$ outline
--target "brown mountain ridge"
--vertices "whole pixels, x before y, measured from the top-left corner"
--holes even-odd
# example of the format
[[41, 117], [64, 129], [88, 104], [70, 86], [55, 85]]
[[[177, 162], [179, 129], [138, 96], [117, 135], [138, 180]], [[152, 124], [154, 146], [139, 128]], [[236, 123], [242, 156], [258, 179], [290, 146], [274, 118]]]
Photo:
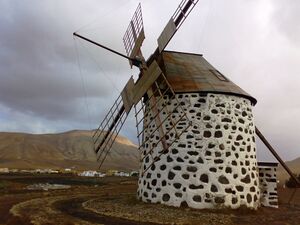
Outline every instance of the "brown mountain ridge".
[[[98, 168], [99, 163], [96, 162], [96, 156], [93, 151], [92, 138], [91, 140], [92, 131], [80, 130], [74, 130], [63, 133], [49, 134], [36, 134], [18, 133], [0, 132], [0, 168], [3, 167], [23, 169], [49, 168], [56, 169], [73, 168], [79, 170], [86, 170], [90, 169], [95, 170]], [[104, 170], [111, 169], [115, 169], [128, 171], [133, 170], [137, 170], [139, 166], [139, 154], [136, 146], [128, 139], [119, 135], [115, 143], [102, 168]], [[299, 158], [286, 162], [290, 169], [295, 173], [300, 174], [300, 156]], [[278, 178], [282, 181], [287, 179], [288, 175], [280, 165], [278, 171]]]
[[[73, 130], [65, 133], [49, 134], [38, 134], [16, 133], [0, 132], [0, 168], [4, 167], [22, 169], [49, 168], [56, 169], [73, 168], [78, 170], [97, 169], [99, 164], [96, 161], [96, 156], [93, 150], [92, 138], [92, 131], [78, 130]], [[119, 136], [113, 146], [111, 151], [103, 165], [103, 170], [110, 169], [115, 169], [128, 171], [138, 169], [139, 154], [136, 146], [131, 141], [124, 137]]]

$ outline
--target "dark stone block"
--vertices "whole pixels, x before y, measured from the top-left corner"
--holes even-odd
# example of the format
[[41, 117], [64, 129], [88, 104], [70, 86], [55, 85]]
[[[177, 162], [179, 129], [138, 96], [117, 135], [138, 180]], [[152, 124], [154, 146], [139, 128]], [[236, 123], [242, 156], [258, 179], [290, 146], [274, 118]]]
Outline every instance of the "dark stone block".
[[196, 172], [197, 171], [197, 167], [192, 166], [188, 166], [187, 169], [187, 171], [192, 172]]
[[232, 169], [230, 167], [226, 167], [225, 172], [228, 173], [232, 173]]
[[206, 151], [205, 154], [207, 156], [211, 156], [211, 152], [210, 151]]
[[168, 178], [169, 180], [173, 180], [175, 176], [175, 172], [174, 174], [171, 170], [168, 174]]
[[237, 141], [242, 140], [244, 138], [240, 135], [239, 134], [236, 138]]
[[[250, 192], [256, 192], [256, 188], [253, 186], [251, 187], [250, 188]], [[276, 193], [276, 195], [277, 195], [277, 194]]]
[[245, 168], [241, 168], [241, 172], [243, 175], [247, 173], [245, 172], [247, 172]]
[[211, 137], [211, 132], [209, 131], [204, 131], [203, 135], [206, 139], [207, 138]]
[[236, 204], [238, 202], [237, 198], [232, 198], [232, 204]]
[[213, 128], [210, 124], [206, 124], [206, 128], [211, 129], [209, 128]]
[[182, 185], [179, 183], [174, 183], [173, 185], [176, 189], [180, 189]]
[[254, 197], [253, 198], [255, 203], [258, 199], [258, 198], [256, 194], [254, 194]]
[[177, 162], [184, 162], [184, 160], [182, 158], [178, 157], [177, 156], [177, 160], [176, 158]]
[[165, 203], [166, 202], [169, 201], [170, 197], [170, 195], [168, 194], [163, 194], [162, 199]]
[[197, 162], [203, 164], [204, 163], [202, 158], [200, 157], [198, 157]]
[[190, 187], [189, 188], [194, 190], [198, 189], [202, 189], [205, 187], [203, 185], [199, 185], [197, 186], [193, 184], [192, 184], [188, 186]]
[[175, 195], [176, 197], [181, 198], [182, 197], [182, 193], [176, 192]]
[[221, 159], [217, 159], [213, 161], [217, 164], [222, 164], [223, 162], [223, 160]]
[[190, 175], [188, 174], [182, 174], [182, 177], [187, 180], [188, 178], [189, 180]]
[[204, 116], [203, 120], [208, 121], [212, 118], [211, 117], [207, 115], [208, 116]]
[[247, 197], [246, 198], [248, 203], [251, 203], [252, 202], [252, 198], [251, 194], [247, 194]]
[[180, 166], [176, 166], [172, 169], [180, 171], [181, 169], [181, 167]]
[[244, 124], [245, 121], [241, 118], [239, 118], [238, 121], [242, 124]]
[[220, 144], [219, 147], [220, 150], [224, 150], [225, 148], [224, 144]]
[[196, 151], [189, 151], [186, 153], [192, 156], [197, 156], [199, 153]]
[[187, 135], [186, 137], [187, 139], [191, 139], [195, 137], [192, 135]]
[[169, 156], [167, 156], [167, 162], [172, 162], [174, 160]]
[[215, 203], [219, 204], [223, 204], [225, 201], [224, 197], [215, 197], [214, 201], [215, 199]]
[[191, 131], [195, 134], [200, 134], [200, 131], [198, 130], [193, 130]]
[[210, 149], [215, 147], [215, 144], [209, 143], [208, 145], [208, 149], [209, 147]]
[[202, 200], [201, 196], [197, 195], [195, 195], [194, 197], [193, 195], [193, 200], [196, 202], [201, 202]]
[[248, 183], [247, 184], [251, 182], [250, 177], [251, 176], [247, 175], [242, 179], [240, 180], [244, 183]]
[[216, 172], [218, 170], [216, 168], [212, 167], [209, 169], [211, 172]]
[[213, 184], [211, 186], [211, 192], [218, 192], [218, 188]]
[[228, 193], [232, 193], [232, 189], [230, 188], [225, 188], [225, 192]]
[[152, 186], [156, 186], [157, 182], [156, 178], [155, 180], [154, 178], [151, 182]]
[[172, 154], [177, 154], [178, 152], [178, 150], [177, 149], [173, 149], [171, 150]]
[[188, 208], [189, 207], [186, 201], [182, 201], [180, 205], [180, 207], [184, 208]]
[[210, 111], [214, 114], [218, 114], [218, 110], [214, 109], [213, 109]]
[[200, 177], [200, 181], [206, 183], [208, 183], [209, 179], [207, 174], [202, 174]]
[[243, 192], [244, 188], [243, 186], [239, 185], [236, 186], [237, 191], [242, 192]]
[[221, 157], [221, 153], [219, 152], [215, 152], [215, 156], [217, 157]]
[[214, 137], [219, 138], [221, 138], [223, 136], [222, 131], [216, 131], [214, 135]]
[[219, 183], [224, 184], [229, 184], [229, 180], [223, 175], [221, 175], [218, 179]]
[[154, 171], [156, 167], [154, 164], [153, 165], [152, 163], [151, 170]]
[[166, 165], [161, 165], [160, 168], [161, 170], [165, 170], [166, 169]]
[[228, 122], [228, 123], [232, 122], [232, 120], [228, 118], [224, 118], [220, 121], [224, 122]]
[[177, 147], [185, 148], [186, 146], [186, 144], [181, 143], [177, 145], [179, 146]]

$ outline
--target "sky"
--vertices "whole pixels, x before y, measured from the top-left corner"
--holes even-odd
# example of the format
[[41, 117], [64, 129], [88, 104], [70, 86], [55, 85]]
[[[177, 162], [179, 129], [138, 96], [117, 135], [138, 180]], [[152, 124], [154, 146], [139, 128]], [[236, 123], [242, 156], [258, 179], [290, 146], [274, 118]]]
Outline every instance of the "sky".
[[[128, 61], [97, 47], [73, 37], [75, 31], [100, 43], [125, 53], [122, 38], [139, 0], [76, 0], [28, 0], [24, 1], [12, 0], [0, 0], [0, 131], [39, 133], [62, 132], [77, 129], [93, 129], [97, 127], [112, 103], [117, 97], [130, 76], [137, 76], [138, 71], [129, 67]], [[300, 144], [298, 140], [300, 132], [300, 27], [300, 0], [199, 0], [198, 4], [169, 44], [167, 50], [201, 53], [211, 64], [259, 101], [254, 108], [255, 122], [261, 131], [279, 153], [286, 161], [300, 156]], [[141, 48], [146, 59], [157, 47], [157, 38], [181, 1], [177, 0], [141, 0], [146, 38]], [[135, 118], [131, 114], [121, 134], [136, 142]], [[262, 145], [258, 142], [258, 156], [263, 160], [272, 159]]]

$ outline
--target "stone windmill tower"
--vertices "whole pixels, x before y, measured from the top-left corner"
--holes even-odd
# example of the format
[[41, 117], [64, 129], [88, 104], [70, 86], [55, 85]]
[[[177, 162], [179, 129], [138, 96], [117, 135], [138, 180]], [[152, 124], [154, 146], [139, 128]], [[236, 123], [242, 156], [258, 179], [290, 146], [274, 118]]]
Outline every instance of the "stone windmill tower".
[[214, 208], [225, 207], [236, 208], [243, 206], [250, 208], [256, 208], [260, 205], [261, 199], [259, 175], [256, 154], [255, 134], [259, 135], [275, 156], [286, 168], [290, 172], [283, 162], [254, 125], [252, 108], [256, 103], [255, 99], [231, 81], [205, 60], [202, 55], [189, 53], [165, 51], [164, 49], [195, 6], [199, 0], [183, 0], [158, 39], [158, 49], [145, 61], [141, 51], [142, 44], [145, 37], [144, 32], [141, 9], [139, 5], [131, 21], [123, 39], [127, 55], [115, 51], [76, 33], [74, 35], [125, 58], [129, 60], [131, 66], [137, 66], [140, 70], [139, 80], [135, 81], [132, 76], [93, 136], [97, 156], [101, 166], [105, 160], [111, 148], [131, 109], [135, 109], [137, 133], [141, 158], [141, 163], [137, 194], [140, 199], [146, 202], [167, 204], [173, 206], [188, 206], [194, 208]]

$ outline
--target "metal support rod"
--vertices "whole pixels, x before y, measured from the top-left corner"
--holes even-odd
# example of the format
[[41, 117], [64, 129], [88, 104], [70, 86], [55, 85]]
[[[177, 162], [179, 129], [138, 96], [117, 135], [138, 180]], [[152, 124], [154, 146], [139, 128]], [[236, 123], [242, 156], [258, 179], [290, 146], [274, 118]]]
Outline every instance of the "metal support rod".
[[80, 35], [75, 32], [74, 31], [73, 35], [84, 40], [93, 44], [97, 46], [105, 49], [120, 56], [129, 60], [132, 61], [133, 65], [136, 65], [138, 67], [143, 63], [140, 60], [133, 58], [127, 56], [123, 54], [112, 49], [98, 43], [87, 38]]
[[270, 151], [273, 155], [283, 167], [286, 171], [296, 183], [298, 187], [300, 187], [300, 183], [296, 176], [295, 176], [285, 163], [280, 157], [275, 150], [266, 139], [262, 134], [257, 127], [255, 127], [255, 131], [257, 135], [265, 145]]

